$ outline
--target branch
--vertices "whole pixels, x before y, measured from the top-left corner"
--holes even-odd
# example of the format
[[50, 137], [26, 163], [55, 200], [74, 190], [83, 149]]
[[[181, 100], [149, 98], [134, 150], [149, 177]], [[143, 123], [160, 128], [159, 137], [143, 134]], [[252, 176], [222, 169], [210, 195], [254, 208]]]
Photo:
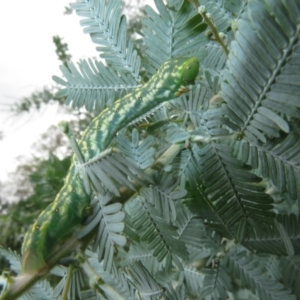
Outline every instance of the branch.
[[212, 21], [211, 18], [210, 14], [207, 14], [204, 6], [200, 6], [198, 9], [198, 13], [202, 16], [206, 23], [210, 28], [214, 36], [216, 42], [218, 42], [224, 51], [227, 57], [228, 57], [229, 53], [228, 49], [224, 43], [224, 42], [220, 35], [222, 34], [220, 33], [219, 33], [216, 27]]

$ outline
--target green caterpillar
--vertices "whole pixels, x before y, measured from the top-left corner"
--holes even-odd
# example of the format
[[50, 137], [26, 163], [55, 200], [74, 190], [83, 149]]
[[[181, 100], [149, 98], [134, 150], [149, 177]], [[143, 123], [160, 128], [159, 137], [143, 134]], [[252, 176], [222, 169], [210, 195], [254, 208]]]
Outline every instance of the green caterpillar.
[[[199, 67], [199, 62], [197, 58], [177, 58], [169, 60], [162, 65], [157, 72], [143, 87], [139, 87], [116, 102], [110, 107], [104, 110], [92, 121], [83, 134], [79, 142], [79, 147], [83, 155], [85, 161], [88, 161], [96, 156], [108, 147], [111, 141], [117, 132], [133, 120], [145, 113], [162, 102], [176, 98], [181, 94], [187, 91], [186, 85], [193, 84], [198, 73]], [[47, 267], [47, 258], [55, 246], [60, 241], [74, 229], [77, 225], [81, 224], [84, 219], [89, 213], [90, 195], [85, 190], [83, 182], [75, 167], [77, 162], [76, 156], [74, 154], [72, 164], [65, 181], [64, 185], [54, 200], [39, 216], [36, 222], [34, 223], [25, 236], [22, 248], [22, 274], [28, 274], [35, 273], [40, 271]]]

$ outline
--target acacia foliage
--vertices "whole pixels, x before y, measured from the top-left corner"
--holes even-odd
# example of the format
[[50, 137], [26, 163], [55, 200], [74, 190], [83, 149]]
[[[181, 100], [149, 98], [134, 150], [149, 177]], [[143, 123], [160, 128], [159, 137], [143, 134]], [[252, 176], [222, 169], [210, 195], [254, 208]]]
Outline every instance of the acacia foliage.
[[[169, 0], [154, 0], [156, 8], [145, 6], [146, 17], [142, 21], [142, 46], [141, 56], [135, 49], [135, 40], [126, 37], [126, 18], [122, 14], [120, 1], [82, 0], [71, 5], [79, 16], [85, 33], [90, 35], [105, 63], [98, 60], [81, 60], [76, 66], [73, 62], [61, 67], [63, 78], [55, 76], [54, 80], [63, 86], [56, 97], [65, 97], [73, 107], [84, 107], [91, 111], [100, 111], [154, 74], [159, 66], [169, 58], [180, 56], [196, 56], [201, 62], [201, 70], [196, 83], [187, 94], [150, 112], [120, 132], [110, 145], [119, 150], [85, 165], [86, 172], [102, 173], [92, 182], [98, 192], [92, 201], [94, 210], [78, 237], [83, 237], [93, 231], [97, 232], [90, 248], [86, 250], [72, 272], [62, 268], [55, 273], [62, 279], [54, 288], [40, 284], [52, 298], [60, 296], [66, 283], [71, 283], [69, 298], [94, 299], [161, 299], [295, 299], [299, 298], [299, 165], [300, 50], [299, 41], [300, 19], [300, 1], [269, 0], [258, 1], [228, 0], [202, 1], [198, 12], [197, 1]], [[131, 177], [144, 169], [146, 186], [132, 186], [131, 179], [125, 176], [126, 166]], [[6, 250], [1, 250], [17, 271], [18, 257]], [[123, 184], [129, 189], [119, 199], [114, 196]], [[227, 57], [224, 44], [230, 53]]]

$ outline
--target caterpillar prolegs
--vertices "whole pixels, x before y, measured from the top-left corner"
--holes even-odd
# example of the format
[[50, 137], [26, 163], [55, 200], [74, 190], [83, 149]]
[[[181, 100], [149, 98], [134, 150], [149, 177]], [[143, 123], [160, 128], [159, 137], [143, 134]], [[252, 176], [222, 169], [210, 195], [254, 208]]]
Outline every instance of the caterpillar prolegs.
[[[79, 142], [79, 147], [83, 156], [84, 161], [88, 161], [93, 158], [106, 149], [117, 132], [132, 121], [161, 103], [175, 98], [187, 91], [186, 85], [193, 84], [198, 73], [199, 67], [199, 63], [198, 59], [194, 57], [190, 58], [182, 57], [169, 60], [162, 65], [154, 76], [144, 85], [138, 88], [133, 91], [114, 103], [111, 107], [105, 109], [93, 120], [84, 132]], [[71, 167], [65, 180], [64, 185], [54, 200], [39, 216], [37, 220], [31, 227], [25, 236], [22, 248], [22, 270], [23, 274], [35, 273], [47, 266], [47, 258], [55, 246], [78, 225], [82, 223], [84, 219], [88, 214], [91, 195], [86, 192], [84, 185], [80, 176], [76, 171], [77, 158], [74, 154]]]

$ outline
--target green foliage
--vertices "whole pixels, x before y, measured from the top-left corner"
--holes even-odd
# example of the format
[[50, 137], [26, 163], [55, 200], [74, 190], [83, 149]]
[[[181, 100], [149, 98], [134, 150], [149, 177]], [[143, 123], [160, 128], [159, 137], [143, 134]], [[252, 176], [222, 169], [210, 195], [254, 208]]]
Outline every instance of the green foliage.
[[12, 105], [11, 110], [17, 114], [25, 112], [29, 112], [32, 108], [39, 110], [41, 108], [42, 104], [47, 104], [54, 100], [55, 101], [59, 102], [61, 104], [65, 102], [65, 99], [55, 97], [55, 90], [52, 88], [44, 87], [43, 89], [32, 93], [29, 97], [25, 97], [20, 100]]
[[53, 79], [58, 83], [66, 87], [60, 90], [56, 95], [56, 97], [67, 97], [66, 101], [69, 105], [72, 101], [72, 106], [75, 108], [81, 108], [85, 103], [85, 108], [89, 111], [94, 111], [99, 112], [105, 108], [109, 104], [111, 104], [114, 99], [118, 99], [128, 92], [137, 87], [137, 82], [129, 75], [123, 72], [118, 72], [113, 69], [107, 69], [102, 62], [94, 61], [90, 59], [87, 61], [82, 59], [78, 64], [78, 70], [73, 63], [69, 62], [67, 67], [63, 65], [59, 67], [67, 80], [66, 81], [54, 75]]
[[67, 53], [68, 49], [68, 44], [62, 42], [62, 38], [61, 38], [58, 36], [53, 36], [53, 43], [55, 44], [56, 48], [56, 50], [55, 50], [59, 60], [65, 65], [67, 65], [67, 61], [71, 60], [71, 55]]
[[259, 259], [255, 259], [255, 256], [246, 253], [246, 251], [241, 249], [237, 246], [232, 249], [224, 262], [229, 272], [235, 274], [240, 279], [242, 284], [250, 288], [254, 292], [256, 291], [260, 299], [296, 299], [295, 295], [291, 295], [291, 291], [282, 284], [275, 279], [275, 280], [266, 272], [264, 267], [264, 263], [261, 263]]
[[54, 155], [50, 153], [48, 160], [41, 162], [37, 167], [36, 171], [30, 175], [30, 180], [34, 187], [34, 197], [39, 197], [40, 201], [51, 202], [54, 197], [56, 196], [57, 192], [61, 187], [63, 185], [64, 179], [66, 175], [66, 171], [69, 167], [71, 162], [70, 157], [68, 157], [62, 160], [59, 159]]
[[[69, 299], [243, 299], [300, 299], [299, 280], [299, 253], [300, 249], [299, 212], [299, 168], [300, 68], [299, 54], [300, 4], [298, 0], [271, 0], [257, 1], [229, 0], [201, 1], [199, 12], [196, 1], [168, 0], [155, 0], [156, 9], [146, 6], [142, 26], [141, 58], [137, 53], [135, 39], [128, 39], [126, 33], [126, 19], [122, 14], [120, 0], [80, 0], [71, 6], [83, 19], [81, 24], [90, 36], [106, 63], [91, 59], [61, 67], [64, 78], [53, 77], [63, 88], [56, 94], [79, 108], [84, 106], [91, 111], [100, 111], [153, 75], [159, 66], [169, 58], [181, 56], [196, 56], [201, 62], [201, 71], [195, 84], [188, 93], [144, 115], [121, 130], [111, 144], [113, 148], [81, 166], [81, 173], [87, 188], [92, 181], [92, 188], [95, 192], [91, 201], [93, 211], [76, 234], [81, 240], [81, 250], [72, 256], [69, 269], [55, 267], [53, 271], [61, 280], [52, 293], [50, 286], [47, 290], [57, 298], [63, 293], [64, 287], [71, 285]], [[18, 274], [18, 258], [5, 249], [1, 251]], [[228, 56], [220, 43], [228, 47]]]
[[34, 222], [38, 214], [42, 210], [51, 202], [52, 202], [62, 186], [70, 164], [70, 156], [62, 160], [50, 153], [48, 160], [40, 161], [33, 172], [30, 176], [30, 182], [33, 187], [32, 195], [23, 199], [19, 202], [13, 203], [11, 204], [1, 200], [1, 207], [0, 224], [2, 231], [0, 238], [0, 244], [6, 247], [16, 249], [20, 248], [23, 234], [27, 230], [29, 225]]

